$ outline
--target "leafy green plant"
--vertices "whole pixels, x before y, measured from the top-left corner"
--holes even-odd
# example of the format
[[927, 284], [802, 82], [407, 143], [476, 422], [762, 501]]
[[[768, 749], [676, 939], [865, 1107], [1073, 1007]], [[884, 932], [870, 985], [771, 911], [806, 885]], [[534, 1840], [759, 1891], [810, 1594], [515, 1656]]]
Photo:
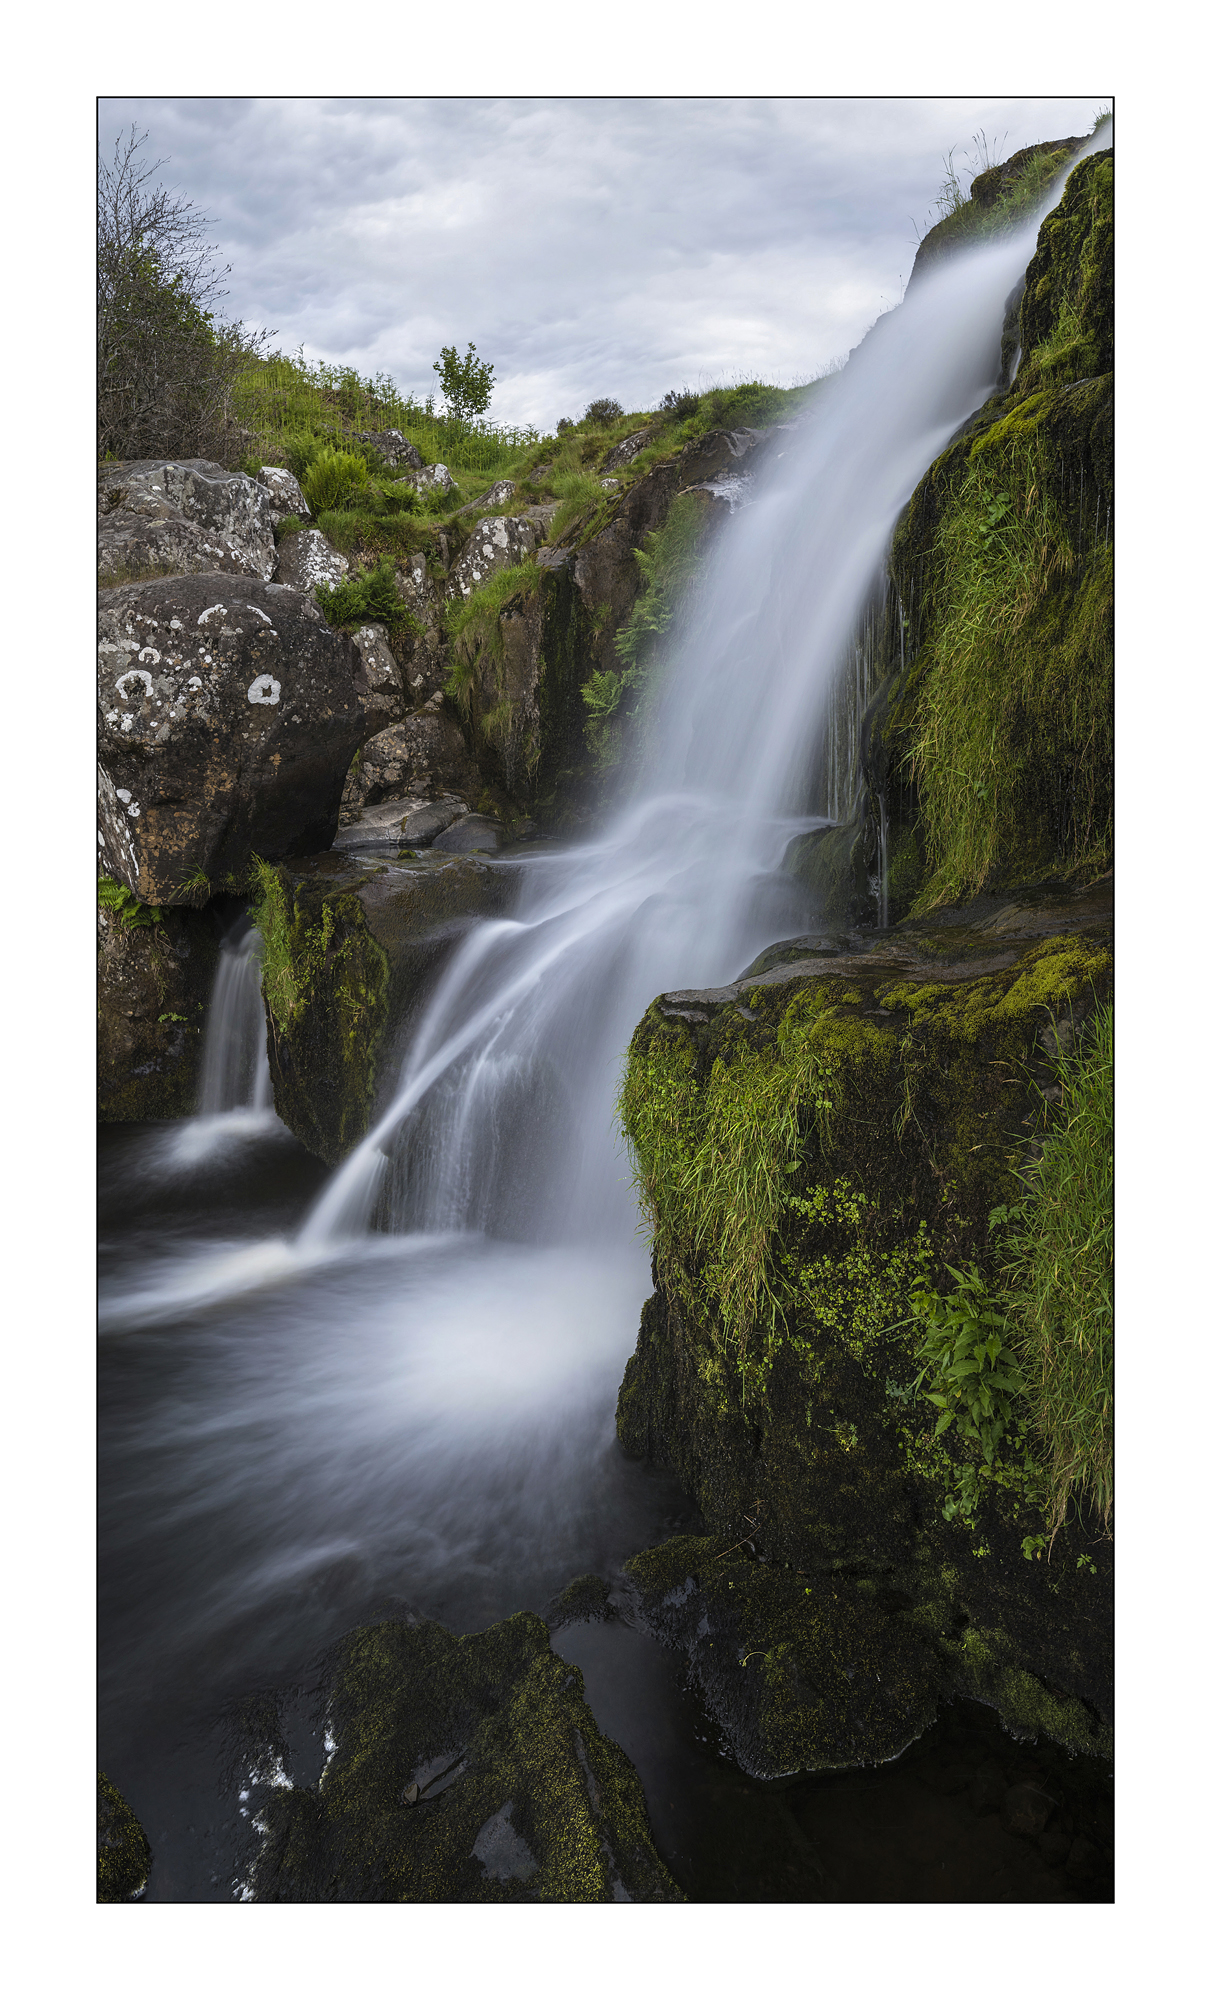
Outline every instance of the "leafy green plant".
[[991, 1465], [1013, 1417], [1014, 1400], [1023, 1390], [1024, 1378], [1005, 1336], [1007, 1320], [978, 1271], [947, 1266], [956, 1290], [942, 1297], [923, 1275], [914, 1282], [909, 1302], [917, 1326], [919, 1351], [924, 1363], [913, 1387], [930, 1401], [940, 1412], [934, 1434], [941, 1437], [953, 1424], [958, 1435], [978, 1444], [987, 1465]]
[[301, 479], [302, 490], [313, 515], [340, 508], [367, 487], [369, 475], [364, 458], [326, 445], [317, 454]]
[[162, 924], [162, 912], [158, 906], [143, 904], [132, 893], [126, 885], [101, 874], [98, 878], [98, 903], [113, 912], [127, 928]]
[[382, 622], [390, 629], [403, 632], [419, 632], [419, 624], [398, 590], [394, 560], [387, 554], [371, 569], [357, 576], [347, 577], [337, 587], [317, 586], [316, 599], [329, 623], [339, 627], [370, 621]]
[[437, 373], [449, 416], [458, 425], [480, 416], [488, 409], [491, 400], [494, 366], [478, 358], [474, 343], [469, 343], [465, 355], [460, 358], [456, 346], [443, 347], [433, 369]]

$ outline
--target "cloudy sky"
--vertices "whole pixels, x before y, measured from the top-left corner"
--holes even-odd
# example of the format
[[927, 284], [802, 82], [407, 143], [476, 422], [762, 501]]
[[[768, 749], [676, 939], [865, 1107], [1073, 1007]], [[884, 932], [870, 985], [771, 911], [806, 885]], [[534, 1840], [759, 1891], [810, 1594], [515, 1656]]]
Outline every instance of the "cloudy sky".
[[253, 326], [274, 328], [280, 348], [390, 376], [422, 396], [437, 386], [431, 366], [443, 344], [472, 341], [497, 370], [492, 416], [547, 428], [605, 394], [632, 408], [649, 408], [668, 388], [758, 377], [785, 384], [809, 378], [849, 350], [878, 315], [899, 300], [952, 150], [958, 171], [978, 165], [977, 133], [999, 159], [1033, 140], [1088, 132], [1101, 106], [1097, 99], [105, 99], [98, 131], [104, 150], [133, 124], [148, 132], [147, 158], [167, 160], [163, 176], [212, 217], [221, 261], [231, 266], [227, 312]]

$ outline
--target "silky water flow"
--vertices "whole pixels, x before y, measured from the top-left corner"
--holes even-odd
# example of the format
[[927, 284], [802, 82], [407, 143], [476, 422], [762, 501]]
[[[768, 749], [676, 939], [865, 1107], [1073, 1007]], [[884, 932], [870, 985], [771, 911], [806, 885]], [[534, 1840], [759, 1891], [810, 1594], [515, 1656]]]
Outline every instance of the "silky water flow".
[[[102, 1282], [102, 1734], [137, 1761], [157, 1741], [159, 1797], [220, 1701], [280, 1677], [351, 1624], [403, 1601], [464, 1631], [545, 1600], [576, 1573], [608, 1570], [683, 1519], [672, 1481], [621, 1461], [612, 1437], [615, 1399], [651, 1280], [613, 1110], [624, 1049], [656, 993], [731, 981], [767, 943], [811, 928], [798, 886], [778, 869], [789, 842], [837, 802], [805, 795], [841, 663], [881, 572], [896, 513], [951, 435], [996, 382], [1004, 302], [1032, 252], [1037, 223], [1012, 240], [944, 265], [873, 329], [724, 527], [653, 708], [644, 767], [610, 825], [579, 847], [524, 856], [514, 915], [475, 926], [446, 965], [404, 1056], [395, 1098], [367, 1139], [324, 1185], [270, 1112], [260, 1063], [208, 1052], [199, 1129], [236, 1117], [272, 1121], [239, 1157], [198, 1146], [192, 1182], [161, 1176], [140, 1210], [130, 1147], [114, 1163]], [[214, 1013], [242, 1019], [256, 976], [256, 941], [251, 933], [224, 955]]]

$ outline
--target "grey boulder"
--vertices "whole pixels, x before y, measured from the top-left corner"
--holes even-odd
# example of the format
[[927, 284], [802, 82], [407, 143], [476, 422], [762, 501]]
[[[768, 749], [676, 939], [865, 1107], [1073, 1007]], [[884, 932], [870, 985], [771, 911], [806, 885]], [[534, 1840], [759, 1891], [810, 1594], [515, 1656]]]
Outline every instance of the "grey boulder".
[[124, 574], [156, 572], [167, 574], [231, 573], [269, 580], [274, 572], [273, 503], [267, 488], [246, 476], [205, 460], [108, 462], [98, 468], [98, 573], [101, 581]]
[[335, 587], [348, 575], [349, 563], [318, 529], [305, 529], [284, 538], [279, 548], [276, 581], [313, 598], [318, 586]]
[[451, 574], [450, 596], [467, 598], [501, 569], [521, 564], [536, 551], [541, 533], [527, 516], [498, 516], [484, 519], [473, 529], [465, 548], [455, 563]]
[[100, 593], [98, 659], [100, 771], [98, 836], [99, 866], [146, 904], [199, 899], [224, 884], [243, 888], [253, 853], [269, 859], [328, 848], [336, 831], [342, 787], [350, 761], [370, 727], [368, 682], [352, 638], [333, 630], [305, 597], [283, 586], [216, 574], [125, 585]]
[[281, 467], [262, 466], [256, 482], [265, 487], [270, 495], [270, 511], [275, 522], [290, 516], [305, 520], [310, 518], [310, 510], [297, 480], [287, 468]]

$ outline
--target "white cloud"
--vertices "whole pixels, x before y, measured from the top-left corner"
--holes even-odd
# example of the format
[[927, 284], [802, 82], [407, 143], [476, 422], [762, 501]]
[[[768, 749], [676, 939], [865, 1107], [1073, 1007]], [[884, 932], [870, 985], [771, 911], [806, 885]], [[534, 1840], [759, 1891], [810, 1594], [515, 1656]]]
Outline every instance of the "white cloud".
[[149, 131], [149, 154], [172, 157], [165, 174], [214, 218], [223, 261], [231, 264], [229, 310], [250, 324], [276, 327], [281, 347], [389, 375], [423, 395], [436, 384], [431, 364], [443, 343], [472, 341], [497, 368], [493, 415], [547, 426], [602, 393], [640, 409], [674, 385], [759, 376], [784, 382], [808, 377], [854, 344], [877, 315], [899, 299], [942, 175], [944, 155], [982, 130], [1003, 156], [1032, 140], [1087, 131], [1099, 106], [1094, 100], [762, 100], [720, 99], [102, 100], [102, 142], [133, 122]]

